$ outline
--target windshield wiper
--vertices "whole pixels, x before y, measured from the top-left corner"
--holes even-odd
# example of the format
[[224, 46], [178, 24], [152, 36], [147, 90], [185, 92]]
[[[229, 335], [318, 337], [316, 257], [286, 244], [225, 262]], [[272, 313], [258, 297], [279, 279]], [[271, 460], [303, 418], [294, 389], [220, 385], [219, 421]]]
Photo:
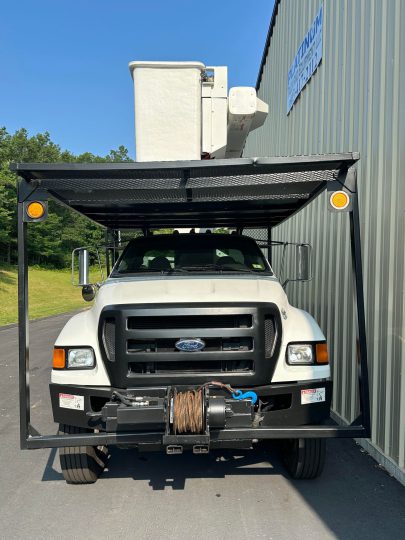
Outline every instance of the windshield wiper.
[[255, 273], [254, 271], [247, 268], [246, 267], [242, 268], [237, 268], [229, 267], [225, 265], [211, 264], [205, 265], [196, 265], [184, 266], [173, 269], [173, 271], [179, 270], [189, 272], [203, 270], [225, 271], [228, 271], [244, 273]]
[[175, 268], [174, 268], [166, 270], [163, 271], [165, 275], [170, 275], [176, 273], [176, 272], [181, 273], [188, 273], [188, 270], [187, 270], [182, 267], [177, 267]]
[[121, 272], [116, 272], [110, 275], [110, 277], [122, 277], [126, 275], [132, 275], [147, 274], [152, 273], [164, 275], [171, 275], [177, 273], [182, 273], [187, 274], [194, 271], [196, 272], [209, 270], [221, 272], [251, 273], [255, 274], [259, 273], [246, 267], [237, 268], [229, 267], [225, 265], [211, 264], [205, 265], [191, 265], [159, 270], [155, 269], [143, 269], [131, 272], [119, 273]]
[[150, 269], [140, 269], [142, 270], [137, 270], [129, 272], [118, 272], [118, 271], [111, 274], [110, 277], [122, 277], [135, 275], [139, 274], [150, 273], [158, 273], [160, 274], [168, 272], [166, 270]]

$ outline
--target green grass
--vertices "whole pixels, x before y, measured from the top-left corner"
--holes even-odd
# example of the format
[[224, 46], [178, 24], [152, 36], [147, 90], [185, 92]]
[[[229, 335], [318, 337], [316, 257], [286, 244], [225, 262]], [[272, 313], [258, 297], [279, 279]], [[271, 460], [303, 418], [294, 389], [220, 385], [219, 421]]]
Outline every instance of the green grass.
[[[75, 287], [71, 285], [71, 277], [70, 270], [53, 270], [35, 267], [29, 268], [29, 318], [34, 319], [62, 313], [72, 311], [77, 309], [89, 307], [90, 304], [82, 299], [80, 287]], [[17, 267], [0, 267], [0, 326], [17, 322], [18, 315], [17, 308], [17, 301], [18, 297], [17, 286]], [[99, 279], [98, 275], [95, 279]]]

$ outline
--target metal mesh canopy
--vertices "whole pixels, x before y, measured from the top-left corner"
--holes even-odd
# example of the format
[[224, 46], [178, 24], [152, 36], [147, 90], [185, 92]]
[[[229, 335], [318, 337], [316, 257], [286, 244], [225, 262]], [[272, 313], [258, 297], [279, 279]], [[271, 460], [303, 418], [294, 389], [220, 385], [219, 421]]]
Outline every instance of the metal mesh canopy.
[[46, 164], [18, 163], [11, 166], [12, 170], [18, 173], [29, 192], [38, 191], [67, 205], [104, 226], [115, 229], [146, 227], [194, 227], [207, 226], [250, 227], [271, 227], [277, 225], [319, 194], [330, 181], [340, 180], [343, 184], [348, 169], [360, 158], [357, 153], [269, 158], [249, 158], [218, 160], [137, 163], [74, 163]]

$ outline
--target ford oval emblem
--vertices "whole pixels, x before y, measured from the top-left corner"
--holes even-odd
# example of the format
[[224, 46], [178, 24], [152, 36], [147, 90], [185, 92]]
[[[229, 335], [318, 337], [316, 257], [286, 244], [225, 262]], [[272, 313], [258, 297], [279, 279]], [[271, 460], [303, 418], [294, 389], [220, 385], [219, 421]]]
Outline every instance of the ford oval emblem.
[[175, 347], [180, 351], [185, 352], [194, 352], [201, 351], [205, 346], [205, 342], [199, 338], [181, 338], [175, 343]]

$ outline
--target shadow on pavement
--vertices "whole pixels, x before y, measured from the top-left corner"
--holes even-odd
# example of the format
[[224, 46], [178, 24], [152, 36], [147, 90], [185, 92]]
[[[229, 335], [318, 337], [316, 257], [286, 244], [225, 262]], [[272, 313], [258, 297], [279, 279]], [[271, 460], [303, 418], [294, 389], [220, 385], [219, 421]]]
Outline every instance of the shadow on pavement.
[[[327, 458], [324, 473], [319, 479], [303, 481], [292, 480], [284, 469], [276, 447], [268, 451], [259, 447], [255, 451], [239, 450], [213, 451], [209, 454], [198, 456], [188, 453], [177, 456], [168, 456], [162, 453], [139, 453], [135, 450], [112, 448], [108, 467], [100, 479], [101, 483], [118, 478], [131, 478], [136, 481], [146, 481], [152, 490], [187, 490], [187, 479], [218, 479], [235, 476], [246, 477], [268, 476], [268, 497], [285, 497], [279, 504], [289, 504], [292, 491], [304, 500], [309, 511], [314, 511], [337, 537], [345, 540], [401, 538], [405, 527], [405, 488], [382, 470], [374, 460], [366, 454], [351, 440], [328, 441]], [[58, 468], [56, 450], [51, 450], [42, 480], [47, 482], [64, 480], [54, 465]]]
[[[176, 490], [184, 490], [187, 479], [198, 478], [224, 478], [230, 475], [250, 476], [255, 475], [284, 474], [283, 467], [275, 449], [267, 453], [262, 448], [255, 451], [247, 450], [214, 450], [206, 455], [194, 455], [190, 452], [185, 452], [181, 455], [168, 456], [162, 452], [154, 452], [142, 453], [132, 449], [128, 450], [111, 447], [108, 466], [100, 478], [101, 481], [113, 478], [131, 478], [135, 480], [146, 481], [153, 490], [163, 490], [169, 487]], [[55, 466], [58, 462], [57, 449], [51, 449], [42, 478], [45, 482], [63, 480], [63, 476]]]

